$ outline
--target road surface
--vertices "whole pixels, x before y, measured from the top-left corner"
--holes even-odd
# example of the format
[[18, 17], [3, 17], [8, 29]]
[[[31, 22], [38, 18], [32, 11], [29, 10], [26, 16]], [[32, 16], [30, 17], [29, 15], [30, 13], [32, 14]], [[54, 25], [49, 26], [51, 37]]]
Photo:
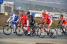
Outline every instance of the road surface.
[[28, 36], [18, 36], [15, 34], [14, 33], [10, 35], [4, 35], [1, 29], [0, 31], [0, 44], [67, 44], [67, 36], [59, 36], [56, 38], [50, 38], [47, 36], [43, 38], [35, 37], [37, 36], [32, 37]]

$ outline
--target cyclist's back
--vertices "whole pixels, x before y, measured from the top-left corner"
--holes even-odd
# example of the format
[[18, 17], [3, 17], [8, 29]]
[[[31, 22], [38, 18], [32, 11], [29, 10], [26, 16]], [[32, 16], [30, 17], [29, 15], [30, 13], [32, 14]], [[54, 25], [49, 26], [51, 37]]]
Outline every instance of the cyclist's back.
[[32, 14], [30, 16], [30, 12], [27, 12], [27, 13], [29, 20], [30, 26], [33, 27], [35, 22], [34, 17]]
[[51, 16], [48, 15], [48, 13], [43, 13], [42, 16], [43, 21], [47, 23], [48, 25], [50, 22], [51, 19], [52, 21]]
[[19, 16], [15, 15], [13, 22], [13, 24], [17, 24], [19, 20]]
[[27, 25], [27, 21], [28, 19], [27, 15], [22, 15], [20, 19], [21, 22], [23, 26]]
[[60, 20], [59, 24], [60, 23], [63, 25], [67, 25], [67, 19], [63, 17], [65, 16], [61, 15]]

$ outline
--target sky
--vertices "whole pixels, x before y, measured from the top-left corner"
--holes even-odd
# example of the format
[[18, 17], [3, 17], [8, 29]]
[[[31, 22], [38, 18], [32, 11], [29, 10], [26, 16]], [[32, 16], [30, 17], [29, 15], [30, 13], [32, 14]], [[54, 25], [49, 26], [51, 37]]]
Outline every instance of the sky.
[[24, 3], [30, 3], [40, 5], [53, 7], [65, 9], [67, 9], [67, 0], [4, 0], [7, 1], [14, 1], [17, 6], [21, 6], [23, 2]]

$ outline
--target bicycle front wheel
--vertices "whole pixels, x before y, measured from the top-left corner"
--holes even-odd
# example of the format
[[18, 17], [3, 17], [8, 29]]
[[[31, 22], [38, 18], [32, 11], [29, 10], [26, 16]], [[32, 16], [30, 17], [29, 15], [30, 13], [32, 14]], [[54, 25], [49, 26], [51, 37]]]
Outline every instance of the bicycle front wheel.
[[4, 26], [3, 29], [3, 33], [6, 35], [10, 35], [12, 32], [12, 28], [8, 26]]

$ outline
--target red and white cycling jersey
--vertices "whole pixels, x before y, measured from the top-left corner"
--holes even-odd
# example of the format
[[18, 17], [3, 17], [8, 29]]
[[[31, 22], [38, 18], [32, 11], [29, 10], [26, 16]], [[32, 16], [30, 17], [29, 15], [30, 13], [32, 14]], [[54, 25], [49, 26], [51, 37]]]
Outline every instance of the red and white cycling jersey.
[[48, 15], [44, 15], [42, 16], [43, 22], [47, 22], [45, 23], [50, 24], [52, 19], [52, 17]]
[[27, 15], [23, 15], [22, 17], [21, 15], [20, 21], [22, 24], [22, 26], [29, 26], [29, 20]]
[[59, 19], [64, 22], [61, 24], [63, 25], [67, 25], [67, 19], [63, 17]]

